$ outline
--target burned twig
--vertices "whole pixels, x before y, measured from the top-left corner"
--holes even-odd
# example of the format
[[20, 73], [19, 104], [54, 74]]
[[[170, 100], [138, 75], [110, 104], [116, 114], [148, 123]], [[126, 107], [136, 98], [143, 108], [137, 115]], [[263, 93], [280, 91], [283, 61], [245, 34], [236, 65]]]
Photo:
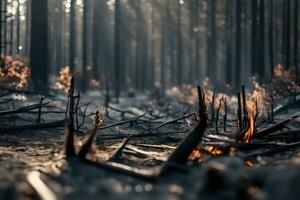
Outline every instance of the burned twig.
[[216, 114], [215, 128], [217, 133], [219, 133], [218, 126], [219, 116], [222, 103], [222, 99], [221, 98], [219, 104]]
[[66, 156], [69, 157], [75, 156], [74, 137], [74, 88], [75, 86], [74, 81], [74, 77], [72, 77], [70, 87], [68, 92], [69, 106], [69, 111], [68, 109], [69, 117], [68, 122], [65, 133], [65, 148]]
[[129, 142], [131, 138], [132, 137], [129, 137], [123, 140], [123, 141], [113, 154], [109, 160], [110, 161], [115, 161], [119, 158], [122, 153], [122, 152], [125, 147]]
[[248, 113], [246, 99], [245, 85], [243, 85], [242, 88], [242, 99], [243, 115], [243, 126], [246, 126], [248, 117]]
[[79, 126], [78, 112], [78, 108], [80, 100], [80, 93], [78, 90], [77, 100], [75, 108], [76, 123], [76, 130], [79, 130], [80, 127]]
[[94, 124], [92, 129], [88, 131], [89, 133], [89, 135], [86, 141], [82, 146], [78, 154], [79, 158], [84, 159], [91, 148], [94, 140], [95, 138], [96, 133], [99, 126], [101, 125], [102, 121], [100, 118], [99, 111], [97, 110], [95, 114]]
[[144, 112], [144, 114], [133, 119], [131, 119], [119, 122], [109, 125], [101, 127], [98, 129], [101, 130], [111, 128], [117, 126], [126, 124], [135, 122], [141, 118], [146, 114]]
[[66, 120], [64, 119], [62, 120], [60, 120], [52, 122], [36, 124], [37, 123], [33, 124], [20, 126], [6, 127], [5, 128], [3, 127], [0, 128], [0, 131], [4, 132], [8, 132], [26, 130], [38, 130], [56, 128], [63, 127], [65, 126]]
[[227, 108], [227, 100], [225, 97], [223, 103], [224, 101], [224, 125], [223, 129], [224, 127], [224, 132], [228, 131], [226, 130], [227, 128], [227, 111], [228, 113]]
[[242, 132], [243, 130], [243, 124], [242, 115], [242, 111], [241, 96], [239, 92], [237, 94], [238, 104], [238, 108], [237, 113], [238, 117], [237, 121], [238, 119], [238, 128], [239, 132]]
[[42, 108], [43, 101], [47, 98], [45, 96], [43, 99], [43, 96], [40, 100], [40, 105], [38, 111], [37, 124], [40, 124], [41, 122]]
[[108, 80], [106, 77], [106, 88], [105, 103], [105, 107], [106, 117], [109, 117], [109, 112], [108, 111], [110, 100], [110, 91], [109, 93], [110, 90]]
[[207, 117], [205, 99], [205, 95], [200, 87], [198, 86], [199, 109], [199, 111], [200, 121], [194, 130], [189, 134], [175, 150], [171, 155], [168, 160], [164, 165], [161, 171], [161, 174], [166, 173], [174, 164], [176, 165], [180, 165], [185, 164], [188, 160], [188, 158], [192, 152], [196, 147], [202, 139], [204, 133], [207, 127], [207, 122], [208, 118]]
[[214, 89], [213, 93], [211, 105], [211, 123], [212, 125], [215, 119], [215, 108], [214, 110], [215, 102], [215, 95], [216, 91]]
[[0, 111], [0, 116], [7, 115], [9, 115], [21, 113], [26, 113], [26, 112], [40, 108], [41, 106], [43, 107], [49, 104], [49, 102], [41, 104], [39, 103], [40, 104], [35, 104], [28, 106], [27, 106], [20, 108], [9, 110], [4, 111]]
[[169, 124], [175, 123], [176, 122], [190, 117], [195, 115], [197, 113], [193, 113], [186, 115], [175, 119], [164, 123], [160, 125], [151, 131], [153, 133], [163, 127]]

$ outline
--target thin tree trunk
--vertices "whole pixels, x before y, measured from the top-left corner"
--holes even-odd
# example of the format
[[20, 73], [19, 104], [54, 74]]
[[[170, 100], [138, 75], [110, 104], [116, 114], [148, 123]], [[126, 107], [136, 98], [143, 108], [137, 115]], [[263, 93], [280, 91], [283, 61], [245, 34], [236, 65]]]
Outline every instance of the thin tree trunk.
[[269, 19], [270, 17], [269, 22], [269, 48], [270, 62], [271, 76], [273, 76], [274, 66], [274, 44], [273, 46], [274, 38], [274, 33], [273, 28], [274, 30], [273, 25], [274, 25], [273, 18], [274, 20], [273, 15], [273, 0], [269, 0], [270, 2], [270, 10]]
[[116, 0], [115, 3], [115, 42], [115, 67], [114, 71], [115, 79], [115, 95], [117, 103], [119, 102], [120, 90], [120, 51], [120, 23], [121, 19], [120, 12], [120, 0]]
[[181, 1], [179, 0], [177, 0], [178, 4], [177, 5], [177, 18], [178, 22], [177, 29], [177, 84], [180, 85], [182, 84], [182, 43], [181, 28], [182, 24], [181, 13]]
[[17, 0], [17, 5], [16, 20], [17, 25], [16, 29], [17, 28], [16, 32], [17, 36], [16, 41], [16, 48], [18, 56], [20, 53], [20, 4], [19, 0]]
[[232, 4], [232, 0], [227, 0], [226, 5], [226, 37], [225, 35], [226, 43], [226, 61], [225, 65], [226, 73], [226, 83], [230, 85], [232, 85], [232, 74], [233, 72], [232, 65], [232, 28], [233, 30], [232, 25], [232, 8], [231, 10]]
[[241, 65], [241, 58], [242, 54], [241, 49], [241, 41], [242, 37], [241, 36], [242, 32], [241, 25], [241, 2], [242, 1], [238, 0], [236, 2], [236, 39], [235, 48], [236, 52], [235, 59], [235, 84], [236, 88], [240, 87], [241, 83], [241, 70], [240, 70], [242, 66]]
[[83, 22], [82, 41], [82, 73], [83, 71], [82, 80], [82, 85], [81, 83], [82, 88], [82, 92], [85, 93], [87, 88], [87, 79], [88, 81], [87, 72], [87, 68], [88, 50], [87, 40], [88, 30], [88, 20], [89, 6], [89, 2], [88, 0], [84, 0], [83, 3], [84, 8], [83, 9]]
[[76, 48], [76, 27], [75, 29], [76, 23], [76, 19], [75, 21], [76, 16], [75, 12], [76, 12], [75, 8], [76, 0], [71, 0], [70, 17], [69, 21], [70, 19], [69, 35], [70, 33], [69, 42], [69, 61], [70, 71], [72, 75], [75, 70], [75, 66]]
[[99, 52], [100, 46], [99, 48], [100, 42], [100, 32], [99, 28], [100, 24], [100, 21], [99, 21], [101, 17], [99, 10], [100, 8], [100, 4], [99, 6], [100, 1], [98, 0], [94, 0], [93, 3], [93, 46], [92, 57], [93, 63], [92, 72], [92, 78], [98, 80], [99, 78], [99, 60], [98, 62], [99, 56]]
[[217, 57], [216, 52], [216, 9], [216, 0], [210, 0], [208, 11], [207, 26], [208, 31], [207, 46], [207, 74], [210, 79], [214, 81], [215, 81], [216, 67], [216, 61]]
[[257, 54], [258, 43], [257, 26], [257, 17], [258, 5], [258, 1], [256, 0], [252, 0], [251, 11], [252, 9], [252, 23], [251, 40], [251, 59], [252, 71], [252, 75], [257, 75], [258, 71], [257, 70], [258, 66], [257, 65], [257, 58], [258, 52]]
[[299, 68], [298, 63], [298, 0], [295, 0], [294, 5], [294, 65], [296, 72], [296, 81], [299, 82], [300, 80]]
[[258, 65], [259, 73], [259, 77], [261, 81], [264, 78], [265, 74], [265, 30], [265, 20], [264, 13], [265, 7], [265, 0], [260, 0], [259, 18], [260, 19], [259, 22], [259, 67]]
[[48, 7], [48, 0], [31, 0], [31, 41], [31, 51], [30, 55], [31, 59], [32, 79], [34, 85], [36, 89], [41, 90], [48, 88], [48, 74], [49, 70], [48, 55], [48, 13], [47, 15]]

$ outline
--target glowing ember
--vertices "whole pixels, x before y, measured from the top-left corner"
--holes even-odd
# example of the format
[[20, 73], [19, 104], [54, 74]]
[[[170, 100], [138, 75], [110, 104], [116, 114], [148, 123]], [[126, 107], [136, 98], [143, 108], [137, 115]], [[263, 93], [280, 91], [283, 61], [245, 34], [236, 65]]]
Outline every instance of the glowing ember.
[[29, 86], [30, 70], [30, 69], [25, 61], [26, 60], [16, 59], [15, 60], [10, 56], [6, 56], [2, 54], [1, 55], [1, 62], [2, 60], [0, 71], [0, 84], [2, 87], [11, 88], [26, 88]]
[[198, 159], [202, 157], [201, 152], [201, 150], [197, 148], [196, 150], [195, 148], [188, 158], [188, 160], [194, 160]]
[[246, 160], [245, 163], [245, 165], [249, 167], [253, 167], [254, 164], [252, 160]]
[[224, 153], [224, 151], [212, 146], [205, 146], [204, 149], [206, 152], [210, 154], [215, 156], [219, 155], [223, 155]]
[[55, 89], [64, 90], [66, 92], [67, 92], [69, 87], [70, 87], [71, 79], [72, 77], [70, 72], [70, 68], [71, 67], [67, 66], [65, 67], [64, 67], [60, 70], [59, 75], [56, 79], [57, 79], [56, 83], [55, 84]]

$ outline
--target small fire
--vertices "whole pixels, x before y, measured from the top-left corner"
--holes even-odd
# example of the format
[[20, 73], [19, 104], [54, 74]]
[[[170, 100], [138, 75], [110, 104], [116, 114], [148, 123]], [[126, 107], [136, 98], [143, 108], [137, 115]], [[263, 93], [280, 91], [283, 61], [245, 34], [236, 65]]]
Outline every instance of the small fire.
[[253, 167], [254, 164], [252, 160], [246, 160], [245, 163], [245, 165], [249, 167]]
[[56, 79], [55, 88], [55, 89], [64, 90], [66, 92], [67, 92], [70, 86], [72, 75], [71, 77], [70, 68], [71, 67], [67, 66], [65, 67], [64, 67], [60, 70], [59, 75]]
[[4, 54], [0, 54], [1, 58], [0, 77], [0, 85], [7, 88], [27, 88], [29, 85], [29, 80], [31, 71], [28, 65], [25, 61], [26, 60], [18, 59], [14, 59], [10, 56], [5, 56]]
[[252, 139], [255, 131], [255, 122], [256, 108], [255, 104], [251, 101], [248, 101], [247, 103], [248, 113], [249, 123], [249, 127], [247, 131], [244, 136], [243, 140], [245, 143], [249, 143]]
[[245, 143], [249, 143], [253, 138], [255, 131], [256, 127], [255, 125], [257, 109], [256, 104], [253, 102], [248, 100], [247, 103], [247, 119], [243, 119], [245, 120], [244, 129], [242, 132], [237, 135], [237, 141], [239, 141]]
[[224, 153], [224, 151], [215, 147], [211, 146], [205, 146], [204, 149], [206, 152], [210, 154], [216, 156], [225, 154]]

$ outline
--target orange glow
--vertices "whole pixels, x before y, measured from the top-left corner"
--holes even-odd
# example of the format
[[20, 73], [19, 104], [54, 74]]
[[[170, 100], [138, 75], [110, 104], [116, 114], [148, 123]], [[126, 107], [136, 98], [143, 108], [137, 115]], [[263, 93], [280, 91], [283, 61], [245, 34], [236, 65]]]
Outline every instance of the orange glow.
[[254, 164], [252, 160], [246, 160], [245, 163], [245, 165], [249, 167], [253, 167]]
[[210, 154], [215, 156], [224, 154], [224, 151], [212, 146], [206, 146], [205, 145], [204, 150]]
[[255, 130], [255, 118], [256, 108], [255, 104], [251, 101], [247, 101], [248, 114], [249, 126], [248, 130], [247, 131], [244, 135], [243, 137], [243, 141], [246, 143], [248, 143], [252, 140]]
[[189, 155], [188, 160], [195, 160], [200, 158], [201, 156], [201, 150], [197, 148], [198, 149], [194, 149], [192, 153]]
[[71, 67], [67, 66], [62, 68], [61, 69], [59, 73], [59, 76], [56, 78], [55, 89], [64, 90], [66, 92], [67, 92], [70, 86], [72, 75], [71, 77], [70, 68]]
[[6, 56], [3, 54], [1, 54], [1, 59], [3, 62], [1, 67], [0, 68], [0, 85], [4, 87], [11, 88], [27, 88], [29, 85], [29, 80], [31, 71], [27, 64], [24, 60], [18, 59], [14, 59], [10, 56]]

